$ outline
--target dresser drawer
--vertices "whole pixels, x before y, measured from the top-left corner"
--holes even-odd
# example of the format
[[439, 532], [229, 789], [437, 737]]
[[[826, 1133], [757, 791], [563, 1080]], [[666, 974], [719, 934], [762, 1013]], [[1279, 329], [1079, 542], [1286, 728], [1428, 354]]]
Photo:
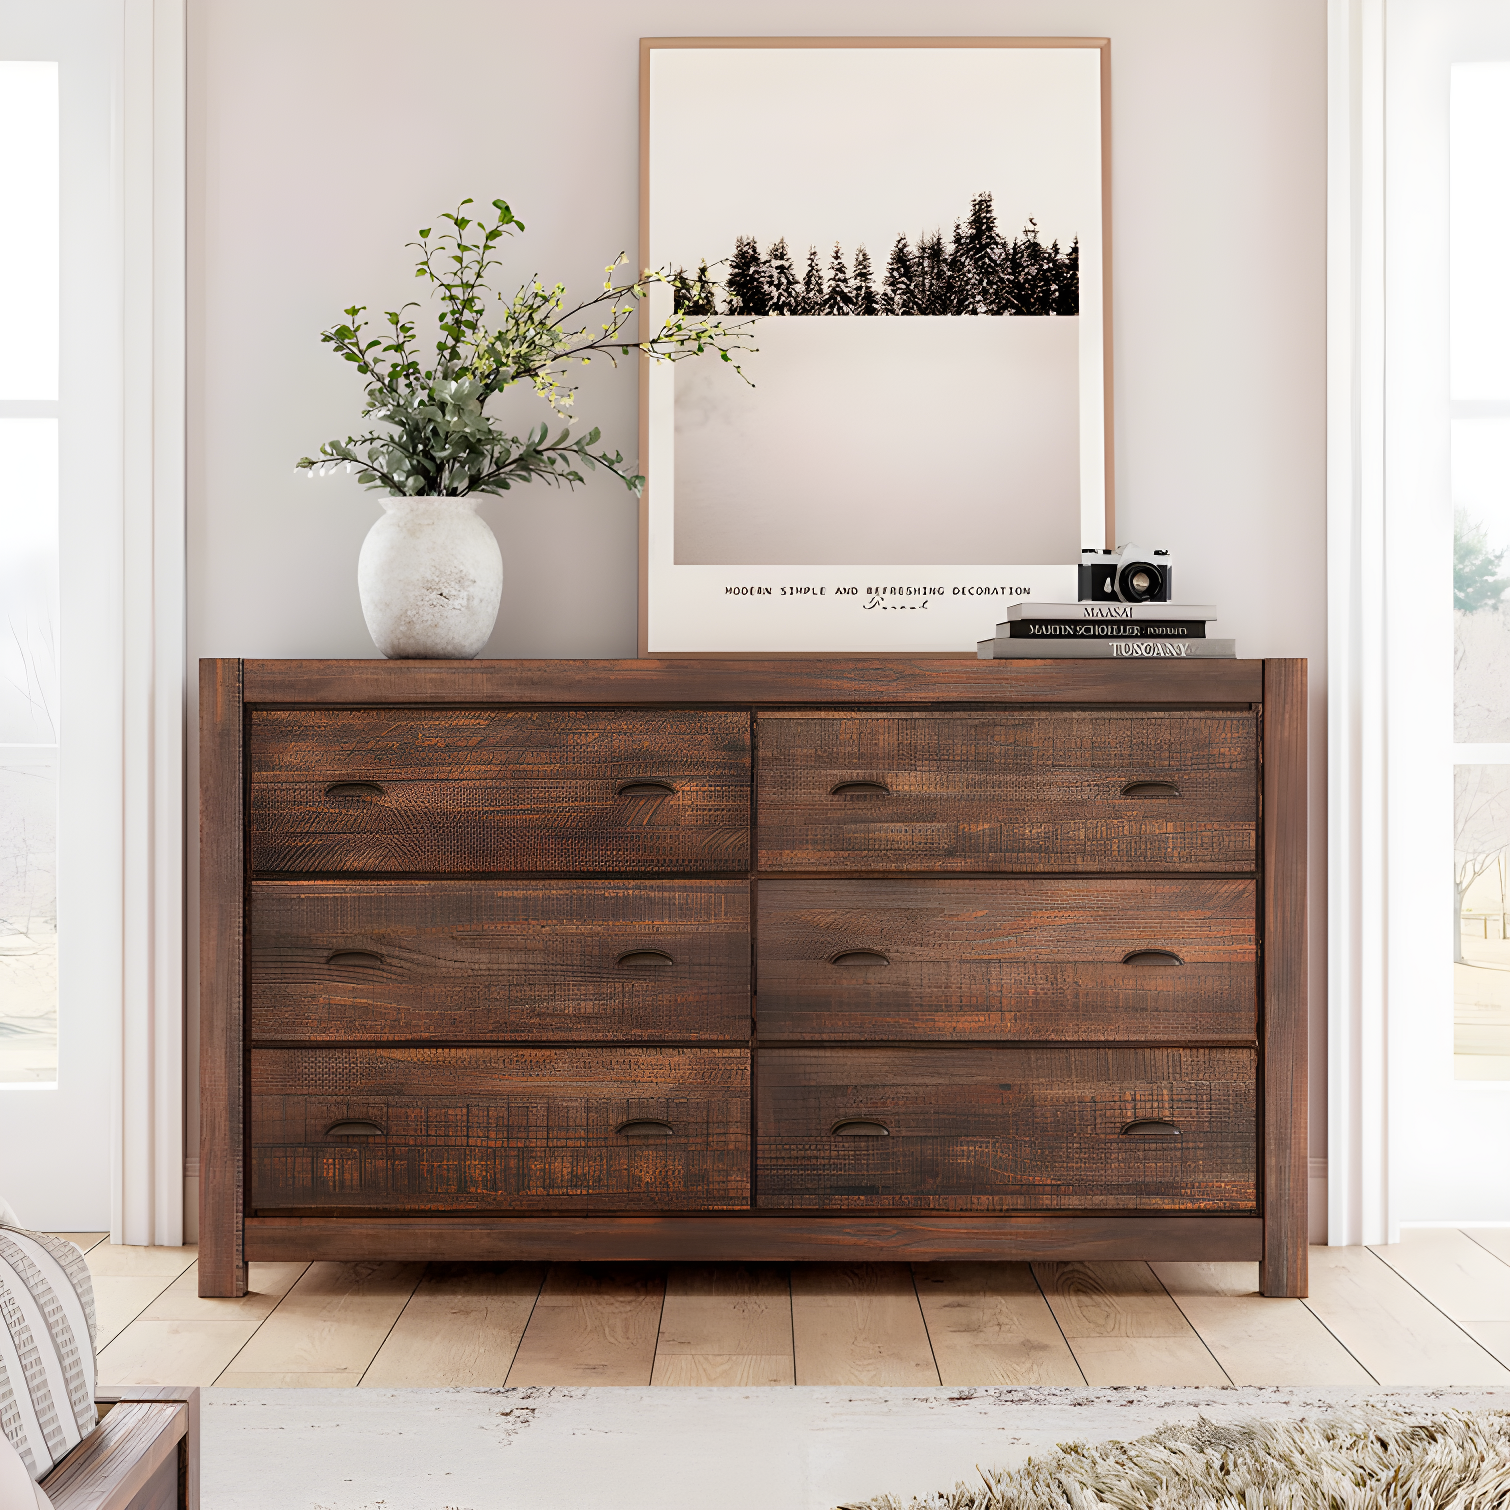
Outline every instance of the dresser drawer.
[[908, 1209], [971, 1211], [1058, 1209], [1249, 1211], [1256, 1207], [1256, 1054], [1244, 1049], [1054, 1047], [1006, 1048], [762, 1049], [758, 1067], [758, 1203], [761, 1208]]
[[758, 911], [759, 1030], [762, 1040], [996, 1040], [1163, 1041], [1255, 1040], [1257, 1008], [1255, 882], [1235, 879], [769, 880], [760, 885]]
[[527, 1210], [600, 1211], [731, 1209], [749, 1204], [749, 1054], [741, 1049], [666, 1049], [345, 1048], [252, 1050], [250, 1060], [252, 1205], [263, 1212], [312, 1210], [437, 1211]]
[[356, 709], [311, 711], [254, 711], [249, 714], [249, 841], [251, 868], [258, 873], [332, 873], [699, 874], [745, 872], [749, 862], [749, 717], [743, 712], [612, 710], [485, 711]]
[[1249, 712], [1027, 710], [1018, 712], [829, 713], [760, 715], [757, 848], [760, 869], [782, 871], [992, 871], [1047, 872], [1172, 871], [1250, 872], [1256, 867], [1257, 717]]
[[747, 1044], [750, 1032], [748, 883], [743, 881], [504, 881], [257, 881], [251, 888], [249, 915], [249, 1022], [253, 1041], [586, 1041], [647, 1042], [717, 1040]]

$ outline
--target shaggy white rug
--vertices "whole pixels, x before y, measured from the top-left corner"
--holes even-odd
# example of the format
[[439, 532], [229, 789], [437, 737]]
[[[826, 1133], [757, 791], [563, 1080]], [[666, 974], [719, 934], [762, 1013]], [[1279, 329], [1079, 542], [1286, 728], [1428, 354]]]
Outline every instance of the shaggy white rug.
[[[828, 1510], [892, 1494], [901, 1505], [967, 1477], [985, 1491], [973, 1467], [1012, 1469], [1053, 1454], [1058, 1443], [1132, 1441], [1168, 1426], [1240, 1428], [1248, 1422], [1313, 1420], [1356, 1409], [1389, 1410], [1421, 1419], [1448, 1411], [1510, 1411], [1510, 1390], [1289, 1388], [1062, 1388], [972, 1389], [830, 1388], [702, 1389], [598, 1388], [426, 1390], [356, 1389], [234, 1391], [211, 1388], [203, 1393], [202, 1510], [711, 1510]], [[1250, 1500], [1241, 1509], [1373, 1510], [1385, 1500]], [[1168, 1502], [1186, 1510], [1209, 1503], [1198, 1498]], [[1421, 1499], [1410, 1510], [1442, 1510], [1441, 1503]], [[1118, 1510], [1143, 1502], [1109, 1500]]]
[[[1229, 1426], [1203, 1420], [1194, 1426], [1174, 1425], [1135, 1441], [1072, 1445], [1015, 1469], [979, 1470], [979, 1482], [959, 1482], [953, 1490], [909, 1499], [906, 1510], [1314, 1510], [1500, 1510], [1510, 1504], [1510, 1413], [1452, 1411], [1422, 1417], [1387, 1409], [1300, 1420], [1261, 1419]], [[839, 1510], [905, 1510], [902, 1502], [888, 1495]]]

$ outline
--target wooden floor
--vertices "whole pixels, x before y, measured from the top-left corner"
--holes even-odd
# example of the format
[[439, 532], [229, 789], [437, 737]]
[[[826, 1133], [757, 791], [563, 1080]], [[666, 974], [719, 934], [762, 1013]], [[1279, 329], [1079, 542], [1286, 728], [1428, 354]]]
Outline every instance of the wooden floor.
[[1510, 1230], [1412, 1230], [1398, 1246], [1311, 1250], [1311, 1296], [1305, 1301], [1261, 1298], [1254, 1263], [719, 1265], [252, 1264], [250, 1294], [236, 1301], [198, 1298], [194, 1249], [117, 1247], [98, 1234], [67, 1234], [87, 1249], [99, 1315], [99, 1380], [104, 1385], [167, 1383], [243, 1388], [529, 1385], [1372, 1385], [1510, 1385]]

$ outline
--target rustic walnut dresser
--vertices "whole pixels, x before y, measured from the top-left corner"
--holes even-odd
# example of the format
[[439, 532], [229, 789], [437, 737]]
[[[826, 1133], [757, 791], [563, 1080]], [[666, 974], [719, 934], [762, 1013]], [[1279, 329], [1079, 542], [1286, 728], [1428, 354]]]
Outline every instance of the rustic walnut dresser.
[[201, 1293], [243, 1294], [247, 1259], [1258, 1259], [1264, 1294], [1305, 1293], [1305, 662], [1290, 660], [984, 662], [974, 658], [812, 657], [553, 662], [211, 661], [202, 662]]

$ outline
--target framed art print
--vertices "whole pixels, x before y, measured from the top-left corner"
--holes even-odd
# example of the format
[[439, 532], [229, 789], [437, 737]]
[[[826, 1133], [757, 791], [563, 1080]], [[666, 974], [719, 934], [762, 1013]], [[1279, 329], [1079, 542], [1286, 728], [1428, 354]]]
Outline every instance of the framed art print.
[[715, 356], [642, 364], [641, 654], [776, 652], [968, 652], [1020, 598], [1074, 599], [1080, 550], [1113, 544], [1110, 438], [1108, 44], [1104, 39], [711, 39], [647, 39], [641, 43], [641, 266], [668, 274], [649, 299], [652, 324], [680, 305], [751, 322], [739, 372]]

